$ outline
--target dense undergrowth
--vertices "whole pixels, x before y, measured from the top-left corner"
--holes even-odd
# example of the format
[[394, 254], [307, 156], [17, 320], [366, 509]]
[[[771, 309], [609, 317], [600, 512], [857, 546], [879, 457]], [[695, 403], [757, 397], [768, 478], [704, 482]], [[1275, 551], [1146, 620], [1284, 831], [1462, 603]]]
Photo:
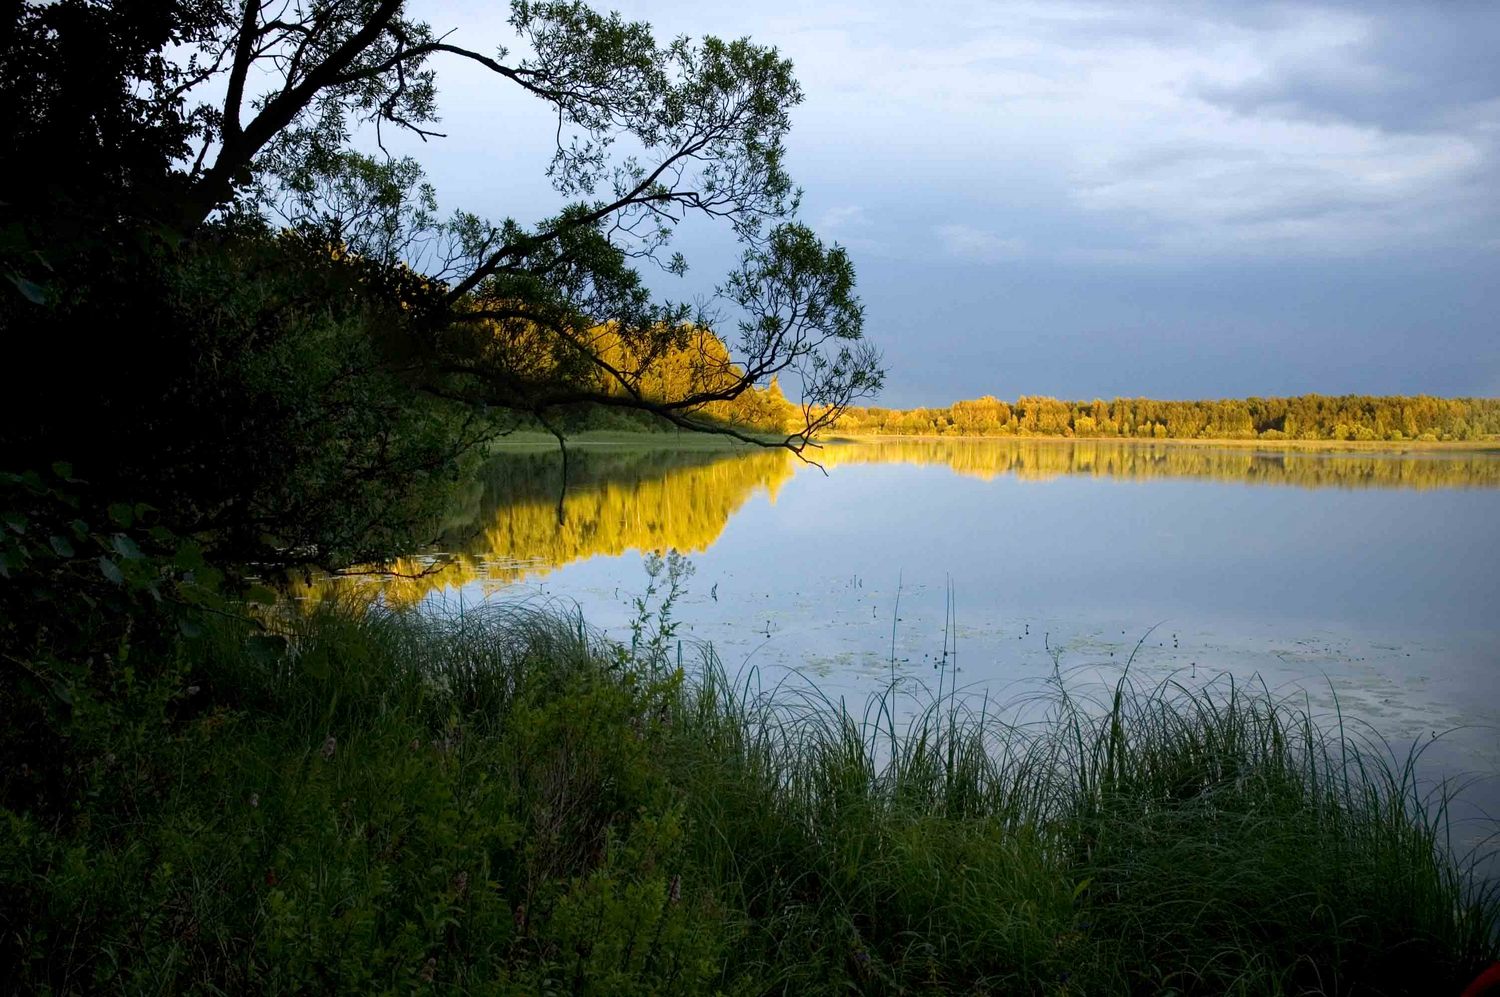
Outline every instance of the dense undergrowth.
[[1410, 767], [1258, 690], [1118, 686], [1110, 699], [1082, 702], [1059, 684], [1045, 697], [1000, 713], [954, 696], [885, 695], [856, 715], [807, 691], [761, 693], [706, 663], [681, 670], [669, 620], [644, 605], [632, 647], [607, 642], [575, 618], [518, 609], [436, 616], [327, 604], [263, 624], [224, 615], [157, 654], [174, 656], [153, 691], [72, 720], [66, 805], [27, 804], [25, 773], [6, 772], [0, 836], [0, 983], [7, 992], [385, 992], [751, 994], [1454, 993], [1496, 950], [1500, 900], [1447, 855], [1442, 800], [1422, 801]]

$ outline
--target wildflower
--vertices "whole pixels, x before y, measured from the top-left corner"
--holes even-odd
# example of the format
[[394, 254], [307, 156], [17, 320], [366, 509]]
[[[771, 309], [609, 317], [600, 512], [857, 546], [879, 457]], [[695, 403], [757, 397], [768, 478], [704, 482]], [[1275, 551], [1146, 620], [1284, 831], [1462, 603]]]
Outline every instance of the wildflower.
[[461, 870], [453, 877], [452, 884], [453, 889], [456, 895], [461, 897], [467, 892], [468, 880], [467, 872]]
[[675, 906], [681, 902], [681, 874], [673, 876], [670, 882], [668, 894], [668, 900], [670, 905]]
[[250, 808], [258, 808], [259, 804], [259, 798], [258, 793], [251, 793], [248, 801]]
[[418, 975], [421, 982], [427, 983], [431, 983], [434, 979], [437, 963], [435, 957], [430, 957], [426, 962]]
[[527, 912], [526, 905], [523, 901], [516, 906], [513, 917], [514, 926], [519, 931], [525, 931]]
[[330, 734], [326, 738], [321, 749], [321, 754], [324, 760], [331, 760], [335, 753], [337, 745], [335, 737]]
[[265, 885], [275, 887], [279, 881], [274, 869], [268, 868], [264, 875], [264, 879]]
[[194, 696], [200, 691], [200, 687], [197, 685], [191, 685], [187, 687], [186, 692], [188, 696]]

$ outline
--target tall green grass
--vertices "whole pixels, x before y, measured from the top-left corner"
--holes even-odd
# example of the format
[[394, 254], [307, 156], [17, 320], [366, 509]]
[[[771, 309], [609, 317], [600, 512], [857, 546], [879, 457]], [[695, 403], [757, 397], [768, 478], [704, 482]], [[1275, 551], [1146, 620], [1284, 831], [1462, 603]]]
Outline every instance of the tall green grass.
[[328, 605], [265, 629], [229, 620], [180, 650], [192, 657], [191, 683], [154, 727], [110, 726], [71, 813], [10, 809], [0, 815], [0, 983], [14, 991], [627, 993], [1450, 994], [1499, 951], [1500, 898], [1449, 845], [1445, 794], [1421, 789], [1415, 759], [1259, 687], [1140, 685], [1128, 679], [1086, 698], [1060, 675], [1047, 692], [1001, 706], [957, 694], [889, 690], [854, 709], [793, 681], [764, 690], [753, 676], [730, 677], [707, 651], [683, 669], [665, 617], [643, 623], [630, 647], [609, 642], [569, 615], [511, 608], [433, 616]]

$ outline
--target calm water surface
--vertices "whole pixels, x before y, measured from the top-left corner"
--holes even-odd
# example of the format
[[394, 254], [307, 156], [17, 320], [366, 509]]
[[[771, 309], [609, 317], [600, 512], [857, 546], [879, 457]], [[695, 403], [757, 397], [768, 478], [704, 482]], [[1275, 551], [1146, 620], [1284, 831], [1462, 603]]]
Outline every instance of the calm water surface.
[[677, 548], [696, 568], [676, 612], [684, 638], [711, 641], [730, 670], [755, 667], [764, 683], [793, 671], [813, 677], [825, 691], [857, 698], [892, 681], [937, 683], [943, 651], [956, 639], [957, 684], [1004, 699], [1032, 690], [1060, 668], [1072, 682], [1114, 681], [1139, 643], [1132, 671], [1146, 681], [1170, 676], [1194, 685], [1227, 675], [1307, 696], [1317, 711], [1335, 708], [1401, 743], [1441, 736], [1428, 753], [1442, 771], [1484, 777], [1473, 798], [1500, 804], [1500, 632], [1500, 453], [1337, 454], [1112, 442], [901, 441], [829, 447], [819, 457], [827, 473], [780, 452], [691, 452], [577, 447], [559, 521], [560, 465], [554, 453], [518, 453], [499, 458], [472, 487], [467, 506], [450, 526], [449, 568], [422, 580], [387, 583], [387, 599], [450, 606], [490, 599], [556, 599], [621, 636], [646, 583], [644, 553]]

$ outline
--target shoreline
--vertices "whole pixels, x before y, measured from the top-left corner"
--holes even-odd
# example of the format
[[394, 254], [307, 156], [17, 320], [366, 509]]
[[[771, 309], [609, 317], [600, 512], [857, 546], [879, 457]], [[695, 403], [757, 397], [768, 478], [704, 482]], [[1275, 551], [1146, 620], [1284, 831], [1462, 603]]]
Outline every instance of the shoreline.
[[[568, 448], [618, 448], [667, 449], [687, 451], [726, 451], [753, 446], [735, 438], [714, 433], [691, 431], [665, 432], [620, 430], [586, 430], [576, 434], [565, 434]], [[526, 451], [556, 451], [559, 445], [556, 437], [546, 431], [532, 430], [518, 430], [490, 442], [489, 447], [491, 453]], [[785, 437], [766, 437], [766, 443], [778, 442]]]
[[[822, 446], [850, 446], [897, 442], [983, 444], [999, 442], [1076, 443], [1092, 442], [1139, 446], [1180, 446], [1333, 453], [1415, 454], [1419, 453], [1500, 454], [1500, 439], [1464, 441], [1355, 441], [1284, 439], [1154, 438], [1090, 436], [840, 434], [821, 439]], [[568, 447], [664, 449], [691, 451], [731, 451], [755, 445], [731, 437], [691, 431], [661, 432], [618, 430], [587, 430], [567, 437]], [[489, 443], [491, 453], [557, 450], [557, 439], [549, 433], [538, 430], [518, 430]], [[783, 437], [765, 437], [765, 442], [772, 445]]]

